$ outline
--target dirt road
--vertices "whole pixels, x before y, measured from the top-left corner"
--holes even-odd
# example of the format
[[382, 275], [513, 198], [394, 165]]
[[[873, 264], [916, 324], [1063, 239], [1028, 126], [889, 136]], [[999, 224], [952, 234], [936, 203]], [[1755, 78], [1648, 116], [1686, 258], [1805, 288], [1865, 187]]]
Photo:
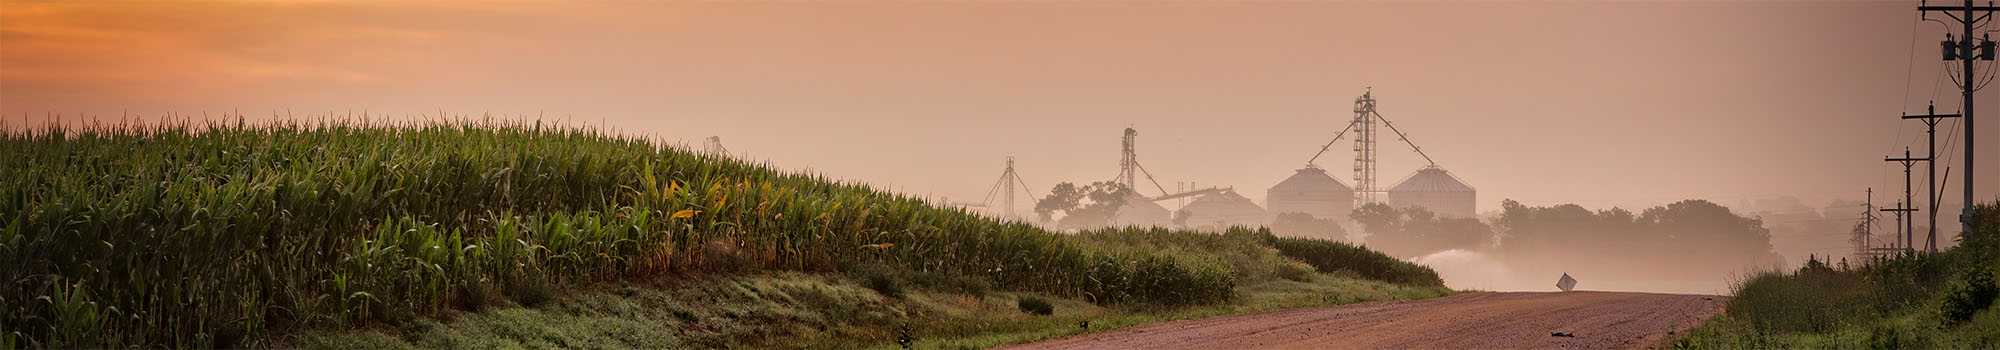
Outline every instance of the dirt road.
[[[1287, 310], [1171, 322], [1091, 333], [1034, 343], [1002, 347], [1006, 349], [1129, 349], [1380, 348], [1516, 349], [1539, 348], [1646, 348], [1661, 344], [1719, 312], [1727, 298], [1717, 296], [1577, 291], [1573, 292], [1479, 292], [1419, 301], [1377, 302], [1320, 308]], [[1570, 334], [1574, 337], [1555, 336], [1551, 333]]]

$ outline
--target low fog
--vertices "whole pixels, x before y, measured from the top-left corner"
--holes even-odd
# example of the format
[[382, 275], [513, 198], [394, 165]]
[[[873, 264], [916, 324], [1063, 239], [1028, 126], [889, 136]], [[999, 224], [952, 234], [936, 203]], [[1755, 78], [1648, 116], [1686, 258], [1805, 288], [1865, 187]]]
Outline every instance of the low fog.
[[[1475, 216], [1439, 213], [1437, 203], [1421, 203], [1399, 207], [1386, 202], [1366, 203], [1354, 210], [1321, 218], [1303, 212], [1267, 212], [1230, 191], [1211, 191], [1183, 206], [1172, 199], [1160, 200], [1173, 208], [1166, 222], [1148, 222], [1145, 208], [1155, 200], [1133, 195], [1116, 182], [1102, 182], [1080, 187], [1062, 184], [1036, 204], [1035, 215], [1020, 219], [1066, 230], [1125, 225], [1161, 225], [1216, 231], [1231, 226], [1265, 226], [1280, 236], [1335, 239], [1379, 250], [1395, 257], [1433, 267], [1452, 288], [1497, 291], [1554, 291], [1557, 279], [1565, 273], [1581, 281], [1578, 289], [1713, 294], [1726, 294], [1731, 283], [1757, 272], [1785, 269], [1794, 259], [1780, 254], [1780, 250], [1802, 252], [1796, 261], [1810, 258], [1838, 263], [1857, 258], [1868, 245], [1858, 230], [1859, 208], [1844, 208], [1851, 203], [1837, 201], [1826, 216], [1817, 211], [1764, 212], [1734, 209], [1708, 200], [1692, 199], [1647, 208], [1589, 208], [1574, 204], [1528, 205], [1504, 199], [1500, 208]], [[1818, 244], [1822, 246], [1781, 248], [1773, 244], [1774, 237], [1790, 238], [1793, 244]], [[1288, 209], [1297, 207], [1280, 204], [1271, 207]]]

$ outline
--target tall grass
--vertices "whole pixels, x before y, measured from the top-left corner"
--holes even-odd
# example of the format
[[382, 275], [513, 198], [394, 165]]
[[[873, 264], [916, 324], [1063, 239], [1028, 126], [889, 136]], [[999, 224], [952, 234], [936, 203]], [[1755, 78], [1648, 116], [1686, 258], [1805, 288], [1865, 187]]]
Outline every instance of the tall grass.
[[1763, 272], [1738, 283], [1723, 313], [1675, 344], [1683, 348], [1991, 348], [2000, 338], [2000, 314], [1991, 309], [2000, 290], [1991, 277], [2000, 264], [2000, 251], [1992, 241], [2000, 238], [2000, 225], [1991, 224], [2000, 218], [2000, 205], [1981, 203], [1974, 206], [1973, 231], [1961, 235], [1960, 245], [1939, 253], [1912, 252], [1879, 259], [1834, 264], [1810, 258], [1805, 266], [1790, 272]]
[[179, 122], [170, 124], [0, 129], [0, 267], [0, 343], [55, 347], [230, 347], [259, 344], [295, 329], [399, 322], [459, 305], [483, 305], [493, 289], [523, 304], [546, 298], [547, 289], [585, 281], [664, 273], [692, 274], [751, 269], [827, 271], [852, 261], [874, 261], [914, 270], [980, 277], [1006, 289], [1089, 297], [1100, 303], [1190, 304], [1228, 299], [1232, 271], [1180, 261], [1157, 253], [1088, 246], [1024, 223], [1001, 221], [852, 183], [684, 150], [647, 140], [537, 122], [317, 123], [288, 122], [260, 125]]
[[1363, 278], [1403, 284], [1433, 286], [1442, 285], [1443, 281], [1435, 271], [1425, 266], [1396, 259], [1381, 252], [1342, 242], [1305, 238], [1268, 236], [1264, 238], [1283, 255], [1302, 261], [1323, 273], [1343, 273]]

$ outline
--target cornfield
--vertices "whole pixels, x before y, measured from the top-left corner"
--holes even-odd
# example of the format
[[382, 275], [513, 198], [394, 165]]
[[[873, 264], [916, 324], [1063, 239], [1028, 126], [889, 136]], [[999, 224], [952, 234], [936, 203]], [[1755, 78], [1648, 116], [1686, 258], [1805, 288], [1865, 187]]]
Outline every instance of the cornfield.
[[909, 269], [980, 277], [1006, 289], [1082, 297], [1101, 303], [1195, 304], [1231, 298], [1231, 271], [1183, 264], [1154, 253], [1097, 249], [1027, 224], [993, 219], [852, 183], [691, 151], [649, 140], [539, 122], [281, 122], [249, 125], [241, 122], [0, 129], [0, 267], [0, 347], [236, 347], [275, 343], [296, 330], [347, 327], [435, 314], [458, 305], [483, 304], [486, 289], [518, 296], [539, 286], [561, 286], [655, 274], [690, 274], [747, 269], [831, 271], [844, 262], [873, 261]]

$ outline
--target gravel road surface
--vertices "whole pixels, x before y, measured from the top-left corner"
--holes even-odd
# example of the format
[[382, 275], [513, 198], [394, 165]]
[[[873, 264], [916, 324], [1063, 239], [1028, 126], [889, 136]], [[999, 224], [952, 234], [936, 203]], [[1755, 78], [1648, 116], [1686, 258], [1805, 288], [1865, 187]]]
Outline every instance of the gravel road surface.
[[[1005, 346], [1001, 349], [1285, 349], [1374, 348], [1510, 349], [1573, 348], [1586, 349], [1658, 347], [1721, 311], [1727, 298], [1722, 296], [1579, 291], [1575, 292], [1478, 292], [1418, 301], [1373, 302], [1330, 307], [1287, 310], [1160, 323], [1078, 335], [1034, 343]], [[1554, 336], [1554, 332], [1573, 336]]]

